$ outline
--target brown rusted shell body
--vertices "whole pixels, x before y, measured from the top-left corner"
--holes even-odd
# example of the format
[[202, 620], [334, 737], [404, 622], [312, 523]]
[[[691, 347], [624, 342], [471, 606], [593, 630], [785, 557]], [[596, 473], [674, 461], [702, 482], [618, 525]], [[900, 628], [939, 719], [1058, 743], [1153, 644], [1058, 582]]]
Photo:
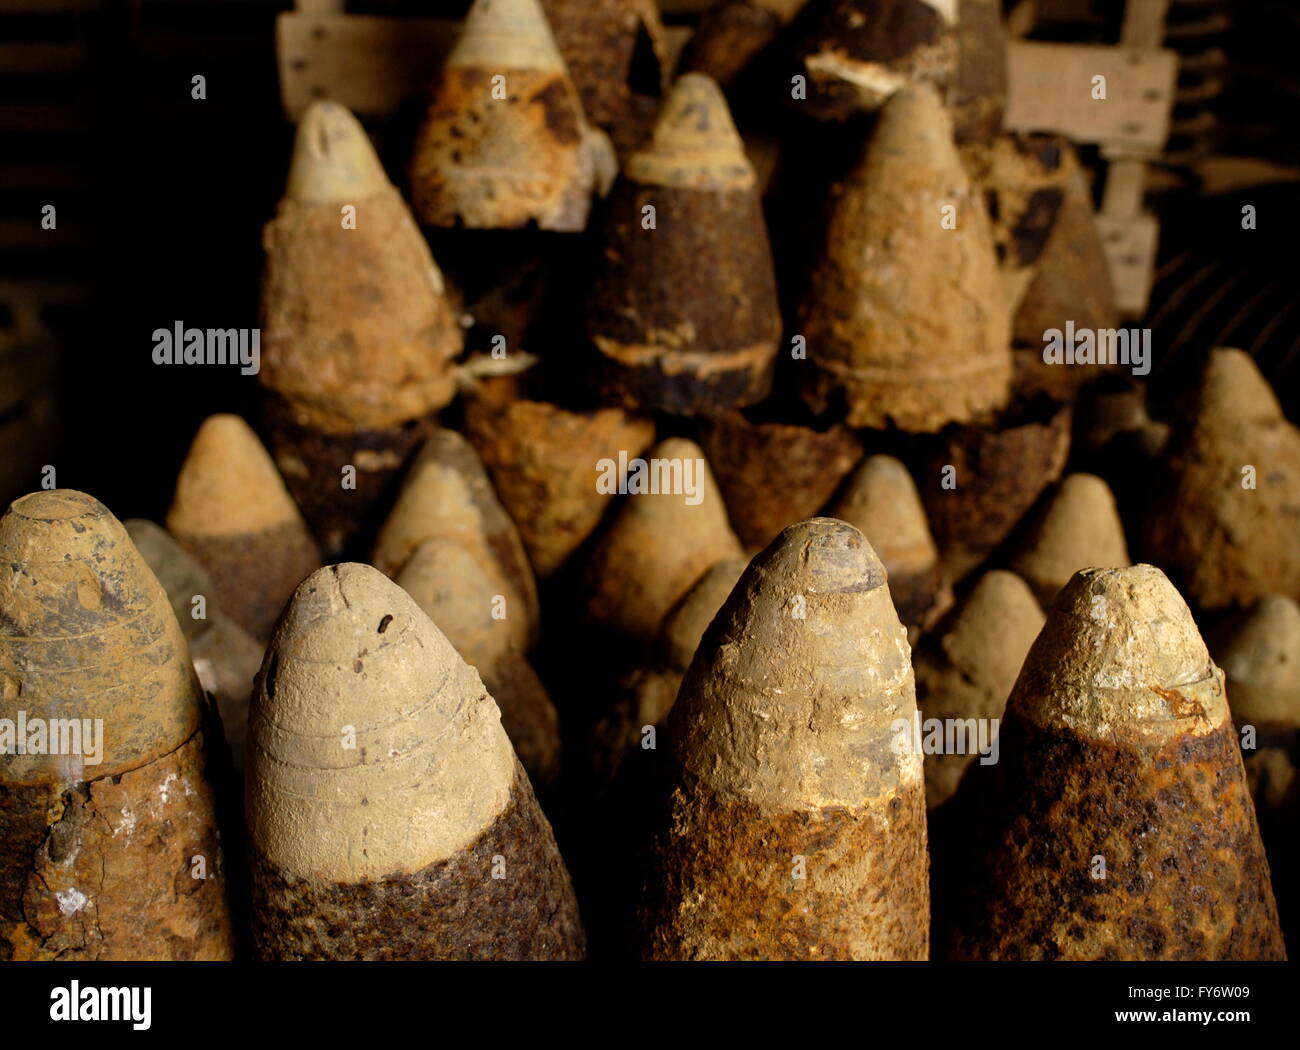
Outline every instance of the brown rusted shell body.
[[[931, 531], [940, 550], [941, 560], [949, 579], [958, 580], [982, 562], [1009, 534], [1046, 488], [1060, 477], [1069, 452], [1071, 414], [1068, 407], [1059, 407], [1048, 418], [1019, 420], [1000, 427], [959, 427], [944, 436], [942, 447], [932, 456], [919, 486]], [[943, 466], [955, 467], [956, 488], [941, 488]]]
[[526, 400], [497, 400], [470, 395], [465, 402], [465, 431], [489, 471], [501, 502], [516, 525], [537, 576], [551, 576], [595, 530], [614, 495], [597, 491], [595, 483], [597, 461], [608, 457], [616, 461], [621, 450], [631, 459], [641, 454], [654, 440], [654, 422], [611, 408], [576, 413], [545, 402]]
[[[0, 958], [16, 960], [225, 960], [233, 957], [234, 938], [226, 894], [227, 879], [215, 817], [217, 803], [207, 778], [203, 731], [199, 731], [174, 751], [132, 770], [62, 789], [53, 785], [0, 785], [0, 953]], [[195, 858], [202, 858], [204, 878], [195, 878]], [[111, 738], [114, 726], [106, 721], [104, 733]]]
[[[1252, 960], [1285, 958], [1268, 872], [1231, 722], [1204, 736], [1185, 734], [1152, 751], [1110, 745], [1065, 731], [1031, 728], [1009, 711], [1002, 728], [1001, 761], [993, 769], [1001, 806], [982, 833], [991, 850], [986, 864], [971, 865], [986, 876], [972, 896], [973, 917], [955, 937], [954, 955], [978, 959]], [[1094, 856], [1105, 857], [1106, 878], [1094, 879], [1091, 873]]]
[[755, 56], [775, 40], [785, 23], [775, 12], [747, 0], [726, 0], [706, 8], [685, 47], [679, 65], [680, 70], [704, 73], [724, 88], [728, 86]]
[[[475, 842], [452, 857], [415, 872], [350, 884], [330, 883], [286, 877], [254, 849], [250, 851], [253, 879], [254, 940], [260, 958], [272, 960], [581, 960], [586, 944], [569, 878], [522, 767], [517, 767], [507, 806]], [[496, 858], [503, 859], [506, 878], [492, 878]]]
[[[328, 559], [338, 557], [353, 540], [377, 528], [396, 489], [400, 473], [416, 447], [433, 432], [434, 421], [426, 416], [385, 428], [336, 431], [323, 430], [303, 420], [285, 400], [272, 396], [265, 402], [264, 415], [267, 443], [286, 485]], [[344, 489], [343, 467], [355, 467], [355, 488]]]
[[[447, 64], [431, 92], [429, 107], [413, 150], [409, 184], [415, 213], [422, 223], [433, 226], [483, 228], [521, 228], [532, 222], [544, 230], [581, 231], [586, 225], [595, 178], [586, 125], [577, 91], [562, 69], [488, 68]], [[506, 98], [494, 97], [494, 91], [504, 87]]]
[[[828, 807], [777, 814], [766, 813], [688, 780], [675, 789], [670, 804], [670, 832], [657, 848], [652, 878], [658, 896], [651, 899], [652, 924], [645, 947], [647, 957], [659, 960], [725, 959], [736, 960], [849, 960], [862, 958], [920, 960], [928, 958], [928, 899], [924, 793], [918, 790], [895, 796], [888, 807]], [[807, 878], [791, 878], [795, 856], [807, 857]]]
[[321, 555], [312, 537], [299, 519], [253, 533], [222, 535], [192, 535], [178, 532], [175, 539], [211, 573], [214, 602], [256, 640], [264, 643], [269, 639], [277, 619], [300, 582], [321, 566]]
[[[639, 87], [642, 93], [656, 96], [662, 91], [667, 58], [663, 27], [658, 7], [654, 0], [542, 0], [550, 27], [581, 100], [586, 120], [597, 127], [612, 127], [626, 118], [635, 88]], [[634, 57], [643, 35], [655, 58], [659, 82], [657, 91], [654, 84], [635, 85], [631, 83]]]
[[[814, 267], [800, 313], [800, 331], [807, 337], [808, 359], [803, 393], [815, 411], [828, 410], [842, 399], [849, 426], [883, 428], [891, 422], [909, 432], [936, 432], [949, 422], [966, 422], [1004, 407], [1010, 390], [1011, 358], [1003, 293], [983, 202], [957, 159], [948, 116], [929, 88], [908, 88], [894, 95], [881, 114], [875, 133], [850, 177], [839, 190], [831, 212], [822, 260]], [[945, 228], [945, 208], [949, 214], [956, 226]]]
[[747, 548], [764, 548], [786, 526], [817, 514], [862, 455], [862, 442], [847, 428], [837, 424], [822, 432], [808, 427], [775, 422], [752, 423], [737, 411], [710, 419], [700, 427], [700, 441], [723, 494], [732, 526]]
[[989, 141], [1000, 132], [1006, 100], [1006, 39], [1001, 20], [1001, 6], [998, 0], [958, 0], [957, 47], [957, 62], [948, 97], [954, 116], [954, 131], [957, 142]]
[[844, 119], [860, 111], [879, 109], [896, 90], [909, 83], [924, 82], [945, 93], [957, 69], [957, 39], [954, 31], [934, 5], [923, 0], [820, 0], [810, 31], [798, 50], [808, 76], [808, 98], [792, 103], [800, 110], [820, 119]]
[[[771, 249], [757, 191], [752, 184], [728, 190], [641, 185], [620, 177], [609, 200], [603, 252], [588, 312], [588, 334], [601, 356], [603, 392], [629, 410], [658, 411], [676, 415], [705, 415], [758, 402], [769, 393], [781, 326]], [[642, 229], [642, 208], [654, 206], [655, 229]]]
[[[335, 433], [389, 428], [440, 409], [456, 394], [451, 362], [461, 351], [461, 333], [443, 292], [443, 283], [423, 238], [396, 189], [356, 201], [314, 202], [285, 198], [262, 235], [267, 256], [262, 292], [263, 310], [261, 384], [292, 402], [296, 422]], [[343, 228], [342, 204], [356, 206], [356, 228]]]

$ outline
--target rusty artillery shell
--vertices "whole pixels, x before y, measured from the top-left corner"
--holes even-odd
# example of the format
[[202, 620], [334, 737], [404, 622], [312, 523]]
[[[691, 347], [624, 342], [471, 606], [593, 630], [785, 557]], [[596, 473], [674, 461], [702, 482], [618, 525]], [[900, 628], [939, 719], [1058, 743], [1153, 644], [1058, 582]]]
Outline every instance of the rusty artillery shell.
[[[248, 710], [254, 680], [263, 658], [265, 648], [219, 610], [210, 574], [161, 527], [144, 519], [130, 519], [123, 523], [128, 535], [163, 587], [187, 641], [190, 658], [201, 685], [216, 701], [224, 733], [236, 770], [242, 775], [246, 742]], [[194, 602], [196, 597], [204, 598], [201, 607]]]
[[[594, 126], [616, 130], [618, 125], [628, 120], [634, 94], [655, 97], [661, 95], [666, 85], [669, 61], [663, 26], [655, 0], [541, 0], [554, 38], [580, 97], [585, 118]], [[645, 68], [636, 68], [636, 61], [645, 61]]]
[[0, 959], [145, 960], [228, 959], [234, 948], [214, 793], [207, 780], [204, 707], [182, 633], [162, 588], [112, 513], [92, 497], [70, 490], [36, 492], [15, 501], [0, 521], [0, 551], [9, 570], [0, 581], [0, 666], [4, 684], [0, 707]]
[[654, 441], [654, 421], [612, 408], [574, 412], [547, 402], [524, 399], [497, 400], [472, 394], [466, 397], [465, 430], [492, 478], [503, 506], [515, 523], [536, 574], [543, 579], [555, 573], [596, 528], [614, 494], [600, 491], [593, 482], [597, 463], [625, 451], [630, 458], [638, 456]]
[[808, 34], [797, 49], [808, 78], [808, 98], [794, 103], [800, 110], [820, 119], [843, 119], [861, 111], [879, 109], [905, 86], [922, 83], [945, 94], [958, 69], [957, 0], [819, 0]]
[[256, 640], [266, 642], [278, 616], [299, 583], [322, 563], [320, 553], [264, 446], [238, 415], [212, 415], [201, 424], [179, 473], [173, 501], [166, 518], [166, 529], [212, 574], [214, 602]]
[[1000, 132], [1006, 101], [1006, 37], [1001, 18], [1001, 6], [998, 0], [957, 0], [957, 52], [956, 65], [947, 98], [953, 113], [955, 138], [959, 142], [991, 142]]
[[[1012, 572], [992, 570], [984, 574], [945, 624], [922, 639], [913, 656], [918, 706], [923, 720], [1000, 720], [1024, 659], [1046, 619], [1027, 584]], [[933, 809], [951, 798], [977, 753], [969, 749], [964, 753], [928, 753], [924, 759], [927, 805]]]
[[716, 475], [734, 529], [748, 549], [763, 549], [788, 525], [815, 515], [834, 493], [840, 482], [862, 457], [862, 443], [848, 428], [838, 424], [822, 430], [779, 422], [753, 423], [738, 411], [707, 420], [700, 428], [700, 442]]
[[1113, 495], [1104, 481], [1095, 475], [1076, 473], [1065, 477], [1045, 501], [1011, 559], [1010, 567], [1027, 582], [1044, 608], [1049, 608], [1057, 594], [1076, 572], [1087, 567], [1120, 568], [1131, 565], [1122, 525]]
[[1075, 397], [1080, 387], [1115, 368], [1104, 364], [1047, 364], [1043, 359], [1046, 332], [1051, 329], [1065, 330], [1067, 323], [1096, 332], [1117, 328], [1119, 321], [1109, 267], [1098, 229], [1086, 173], [1071, 150], [1067, 148], [1062, 201], [1054, 225], [1012, 322], [1012, 336], [1016, 351], [1015, 391], [1025, 397], [1044, 392], [1064, 401]]
[[938, 555], [915, 484], [904, 463], [888, 455], [872, 455], [863, 462], [846, 483], [841, 494], [828, 511], [829, 516], [848, 522], [865, 535], [886, 570], [889, 593], [898, 617], [909, 627], [926, 625], [951, 604], [952, 595], [943, 578]]
[[844, 522], [819, 518], [793, 525], [754, 559], [703, 638], [667, 723], [676, 767], [667, 828], [658, 839], [647, 893], [645, 954], [656, 959], [923, 959], [928, 955], [928, 896], [924, 789], [920, 753], [897, 747], [897, 720], [910, 724], [916, 708], [907, 636], [890, 603], [883, 567], [860, 532]]
[[581, 957], [584, 941], [573, 891], [550, 829], [500, 722], [498, 708], [474, 671], [404, 591], [371, 567], [349, 563], [321, 569], [301, 585], [279, 626], [258, 683], [251, 714], [247, 812], [252, 867], [254, 941], [260, 957], [271, 959], [561, 959]]
[[538, 0], [474, 0], [458, 39], [431, 89], [428, 109], [413, 150], [410, 179], [413, 207], [422, 222], [431, 226], [485, 228], [521, 228], [534, 221], [543, 230], [581, 231], [586, 224], [596, 177], [595, 149], [579, 97]]
[[702, 576], [665, 619], [661, 642], [665, 666], [682, 674], [686, 672], [706, 630], [735, 587], [748, 564], [748, 558], [736, 557], [719, 561]]
[[987, 777], [987, 815], [977, 824], [988, 856], [972, 858], [975, 892], [968, 917], [955, 933], [954, 955], [981, 959], [1150, 960], [1276, 959], [1285, 957], [1269, 875], [1227, 704], [1222, 673], [1212, 662], [1183, 599], [1158, 568], [1139, 564], [1130, 568], [1085, 570], [1073, 578], [1051, 610], [1014, 687], [1001, 730], [1000, 762], [979, 772]]
[[1166, 450], [1164, 478], [1148, 510], [1146, 536], [1150, 556], [1165, 564], [1193, 603], [1206, 610], [1248, 604], [1268, 593], [1279, 593], [1300, 601], [1300, 548], [1295, 541], [1300, 524], [1300, 429], [1287, 421], [1271, 388], [1250, 357], [1239, 350], [1220, 348], [1211, 353], [1190, 409], [1176, 426]]
[[587, 332], [600, 357], [606, 395], [630, 409], [700, 416], [753, 403], [768, 395], [781, 327], [772, 257], [755, 176], [720, 89], [700, 73], [679, 77], [661, 108], [650, 142], [627, 158], [608, 205], [603, 252], [589, 306]]
[[1295, 670], [1300, 666], [1300, 609], [1292, 599], [1278, 594], [1263, 597], [1253, 608], [1223, 625], [1210, 640], [1212, 654], [1225, 673], [1232, 716], [1239, 730], [1251, 725], [1256, 731], [1255, 747], [1247, 752], [1243, 743], [1245, 766], [1257, 807], [1262, 811], [1282, 808], [1297, 781], [1295, 767], [1286, 750], [1259, 737], [1288, 737], [1300, 733], [1300, 681]]
[[455, 430], [439, 429], [426, 441], [411, 467], [396, 502], [377, 538], [371, 562], [382, 572], [394, 578], [424, 541], [436, 537], [450, 537], [473, 553], [484, 566], [494, 566], [504, 588], [506, 626], [520, 651], [528, 651], [537, 637], [539, 609], [535, 580], [518, 533], [497, 498], [483, 465], [469, 442]]
[[1050, 406], [1043, 412], [1036, 408], [1010, 414], [996, 426], [958, 426], [946, 430], [922, 475], [921, 493], [930, 528], [938, 545], [944, 572], [953, 582], [963, 578], [1003, 542], [1049, 484], [1057, 481], [1067, 460], [1071, 437], [1071, 413], [1068, 406]]
[[674, 478], [673, 482], [634, 490], [630, 479], [628, 495], [601, 538], [585, 571], [590, 618], [652, 645], [658, 638], [666, 616], [712, 565], [724, 559], [741, 556], [741, 547], [728, 523], [723, 501], [699, 446], [687, 440], [673, 437], [656, 445], [645, 459], [653, 479]]
[[483, 563], [481, 554], [444, 535], [427, 540], [417, 548], [395, 579], [449, 640], [463, 659], [476, 669], [500, 710], [502, 724], [523, 766], [535, 785], [549, 785], [558, 778], [560, 758], [559, 721], [557, 711], [502, 615], [502, 599], [509, 587], [496, 565]]
[[287, 482], [327, 552], [335, 556], [362, 525], [420, 436], [420, 421], [449, 402], [456, 392], [452, 362], [461, 351], [461, 332], [448, 302], [443, 278], [403, 199], [388, 180], [363, 129], [343, 106], [319, 101], [300, 120], [286, 193], [263, 236], [267, 257], [262, 290], [264, 352], [259, 379], [270, 394], [266, 406], [268, 439]]
[[807, 6], [808, 0], [719, 0], [704, 11], [682, 54], [680, 69], [685, 72], [698, 72], [708, 76], [725, 88], [736, 79], [753, 58], [773, 42], [784, 28]]
[[884, 108], [873, 136], [834, 205], [826, 237], [825, 256], [812, 272], [802, 310], [801, 331], [807, 338], [809, 371], [804, 394], [817, 412], [844, 399], [849, 426], [885, 427], [890, 420], [905, 431], [936, 431], [950, 421], [967, 421], [1006, 404], [1011, 372], [1006, 313], [984, 207], [957, 158], [949, 117], [932, 89], [918, 86], [901, 89]]

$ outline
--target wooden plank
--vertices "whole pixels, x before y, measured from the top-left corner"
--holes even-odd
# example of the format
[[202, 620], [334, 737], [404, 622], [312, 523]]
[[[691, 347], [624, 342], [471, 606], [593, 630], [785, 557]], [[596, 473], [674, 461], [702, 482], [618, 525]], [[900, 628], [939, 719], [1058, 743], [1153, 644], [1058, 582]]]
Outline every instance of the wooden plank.
[[276, 32], [282, 104], [290, 119], [295, 120], [312, 101], [328, 97], [363, 115], [389, 114], [407, 99], [424, 95], [434, 74], [458, 35], [459, 23], [448, 20], [397, 19], [377, 16], [289, 13], [277, 17]]
[[[1022, 132], [1054, 132], [1066, 135], [1079, 142], [1109, 144], [1138, 154], [1157, 152], [1167, 139], [1177, 73], [1177, 54], [1167, 50], [1133, 49], [1095, 45], [1075, 45], [1012, 40], [1008, 42], [1008, 101], [1004, 125], [1007, 130]], [[1106, 99], [1092, 98], [1093, 76], [1106, 77]]]
[[102, 6], [103, 0], [0, 0], [0, 15], [14, 14], [23, 15], [39, 15], [81, 13], [92, 11]]
[[0, 108], [0, 131], [37, 131], [44, 132], [84, 130], [87, 126], [87, 117], [82, 107], [71, 104], [2, 104]]
[[1155, 217], [1148, 212], [1133, 216], [1110, 216], [1102, 212], [1096, 220], [1109, 266], [1117, 307], [1125, 317], [1142, 317], [1146, 312], [1152, 283], [1153, 267], [1158, 241], [1159, 226]]
[[0, 163], [0, 188], [7, 190], [56, 189], [76, 188], [86, 184], [86, 176], [83, 166], [78, 164], [34, 163]]
[[1121, 45], [1132, 48], [1155, 49], [1160, 47], [1164, 40], [1166, 17], [1171, 0], [1127, 0], [1120, 40]]

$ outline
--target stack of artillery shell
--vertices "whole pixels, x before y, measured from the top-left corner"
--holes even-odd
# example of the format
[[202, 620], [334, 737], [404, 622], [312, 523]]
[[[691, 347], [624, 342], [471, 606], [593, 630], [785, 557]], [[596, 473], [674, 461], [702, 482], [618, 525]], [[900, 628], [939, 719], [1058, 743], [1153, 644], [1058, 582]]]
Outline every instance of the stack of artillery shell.
[[585, 228], [596, 178], [595, 147], [580, 100], [538, 0], [475, 0], [463, 23], [463, 30], [431, 90], [429, 108], [413, 149], [410, 178], [414, 210], [422, 222], [432, 226], [483, 228], [521, 228], [532, 222], [543, 230], [580, 231]]
[[1296, 782], [1296, 770], [1284, 747], [1274, 745], [1300, 732], [1300, 609], [1292, 599], [1272, 594], [1261, 599], [1248, 613], [1227, 624], [1212, 642], [1212, 650], [1227, 679], [1231, 712], [1239, 730], [1250, 725], [1256, 730], [1256, 750], [1244, 753], [1246, 768], [1259, 809], [1280, 809]]
[[1280, 593], [1300, 601], [1300, 547], [1295, 540], [1300, 527], [1300, 430], [1287, 421], [1273, 392], [1251, 358], [1239, 350], [1219, 349], [1212, 352], [1193, 402], [1172, 435], [1166, 451], [1165, 476], [1157, 496], [1149, 505], [1146, 535], [1152, 557], [1169, 566], [1193, 603], [1205, 609], [1248, 604], [1268, 593]]
[[985, 769], [988, 811], [979, 823], [987, 857], [967, 866], [975, 874], [969, 914], [955, 934], [954, 955], [981, 959], [1256, 960], [1284, 958], [1273, 894], [1225, 695], [1222, 673], [1211, 661], [1185, 603], [1159, 569], [1142, 564], [1131, 568], [1084, 570], [1069, 583], [1030, 652], [1008, 704], [997, 765]]
[[498, 399], [470, 395], [465, 402], [465, 430], [492, 477], [499, 499], [516, 526], [538, 577], [551, 577], [593, 532], [615, 494], [601, 491], [593, 481], [601, 459], [617, 461], [621, 451], [630, 459], [639, 456], [654, 440], [654, 422], [611, 407], [590, 411], [570, 411], [548, 402], [525, 399]]
[[883, 427], [891, 421], [906, 431], [936, 431], [950, 421], [966, 421], [1005, 405], [1009, 391], [1011, 359], [1000, 281], [982, 200], [972, 189], [954, 148], [950, 120], [937, 95], [926, 86], [901, 89], [888, 103], [854, 173], [840, 191], [829, 222], [824, 258], [814, 269], [802, 312], [801, 331], [807, 338], [809, 375], [804, 393], [819, 413], [843, 397], [850, 426]]
[[943, 579], [938, 555], [917, 490], [905, 465], [890, 455], [874, 455], [867, 458], [847, 482], [841, 495], [828, 511], [829, 516], [848, 522], [864, 534], [886, 570], [889, 594], [901, 621], [910, 628], [927, 625], [951, 604], [952, 596]]
[[674, 438], [657, 444], [646, 458], [684, 481], [690, 469], [699, 503], [689, 503], [681, 485], [674, 482], [669, 491], [629, 493], [596, 548], [585, 572], [590, 618], [647, 644], [654, 644], [668, 614], [714, 563], [742, 555], [741, 547], [729, 525], [721, 496], [700, 448], [686, 439]]
[[680, 64], [682, 71], [703, 73], [725, 88], [729, 86], [755, 57], [777, 38], [778, 34], [808, 5], [808, 0], [719, 0], [704, 12], [683, 53]]
[[701, 74], [685, 74], [674, 85], [658, 117], [650, 142], [627, 158], [608, 205], [602, 256], [588, 310], [587, 333], [599, 356], [606, 395], [630, 409], [704, 416], [759, 401], [769, 393], [781, 326], [772, 257], [755, 176], [719, 88]]
[[[187, 642], [189, 654], [201, 686], [215, 699], [226, 739], [237, 771], [242, 774], [245, 753], [248, 709], [255, 676], [261, 665], [265, 649], [220, 610], [209, 573], [157, 525], [142, 518], [125, 521], [125, 529], [147, 564], [164, 587]], [[201, 607], [194, 599], [202, 597]]]
[[0, 959], [226, 959], [234, 951], [214, 794], [208, 784], [204, 708], [180, 629], [163, 590], [117, 520], [97, 500], [69, 489], [23, 496], [0, 520], [0, 554], [9, 568], [0, 583], [0, 667], [4, 684], [0, 713], [19, 738], [3, 739], [5, 755], [0, 770]]
[[699, 433], [702, 446], [717, 477], [733, 527], [747, 549], [763, 549], [788, 525], [815, 515], [831, 497], [842, 480], [862, 456], [862, 444], [850, 429], [838, 424], [824, 430], [778, 422], [751, 423], [742, 413], [732, 412], [704, 422]]
[[998, 0], [957, 0], [957, 64], [947, 97], [953, 115], [955, 136], [958, 143], [992, 141], [1000, 131], [1006, 102], [1006, 38], [1001, 19], [1001, 6]]
[[920, 82], [946, 94], [958, 64], [957, 0], [818, 0], [807, 36], [797, 50], [809, 80], [807, 101], [795, 101], [795, 105], [821, 119], [842, 119], [860, 111], [879, 109], [902, 88]]
[[1075, 573], [1084, 568], [1123, 568], [1130, 564], [1123, 528], [1113, 496], [1105, 482], [1095, 475], [1076, 473], [1066, 477], [1048, 499], [1030, 525], [1011, 561], [1011, 568], [1027, 582], [1043, 607], [1049, 608], [1056, 595]]
[[456, 431], [439, 429], [426, 442], [415, 459], [394, 506], [377, 538], [371, 562], [383, 573], [395, 578], [423, 542], [436, 537], [452, 539], [474, 555], [498, 594], [504, 598], [505, 626], [520, 651], [528, 651], [536, 639], [540, 619], [536, 583], [517, 531], [497, 499], [489, 479], [472, 446]]
[[982, 563], [989, 554], [1002, 543], [1046, 488], [1059, 478], [1068, 456], [1071, 436], [1071, 412], [1067, 406], [1050, 406], [1046, 412], [1028, 408], [1011, 414], [992, 427], [980, 426], [955, 427], [946, 430], [923, 475], [921, 491], [930, 527], [938, 545], [945, 574], [955, 582]]
[[443, 535], [421, 543], [395, 579], [444, 634], [464, 660], [476, 669], [500, 709], [502, 724], [520, 760], [535, 785], [550, 785], [558, 778], [560, 759], [559, 718], [554, 706], [504, 618], [494, 615], [502, 584], [471, 548]]
[[[664, 90], [668, 64], [668, 53], [658, 6], [653, 0], [541, 0], [548, 22], [578, 93], [587, 120], [593, 125], [617, 132], [621, 124], [633, 122], [640, 108], [637, 95], [659, 97]], [[644, 59], [653, 69], [638, 70], [634, 63]]]
[[907, 639], [889, 600], [883, 568], [860, 532], [841, 521], [814, 519], [792, 526], [752, 562], [700, 644], [668, 723], [676, 770], [666, 831], [659, 838], [647, 892], [645, 954], [660, 959], [921, 959], [927, 956], [928, 900], [924, 789], [920, 755], [897, 748], [893, 723], [916, 712]]
[[215, 414], [204, 421], [196, 435], [179, 474], [173, 501], [166, 518], [167, 530], [212, 574], [214, 602], [258, 641], [268, 640], [276, 619], [299, 583], [321, 564], [320, 553], [272, 461], [255, 434], [239, 416]]
[[[1025, 657], [1044, 624], [1044, 614], [1026, 584], [1012, 572], [992, 570], [982, 576], [946, 626], [922, 639], [913, 656], [918, 705], [922, 719], [961, 720], [975, 727], [975, 720], [1000, 720]], [[924, 759], [927, 805], [933, 809], [952, 797], [976, 754], [969, 749], [964, 753], [927, 754]]]
[[323, 101], [310, 107], [300, 121], [286, 194], [263, 235], [267, 257], [262, 294], [263, 352], [260, 380], [272, 395], [266, 407], [269, 439], [282, 473], [327, 552], [333, 557], [368, 522], [366, 517], [423, 433], [421, 420], [450, 401], [456, 391], [451, 362], [461, 351], [461, 334], [446, 298], [442, 276], [404, 202], [385, 175], [363, 129], [344, 107]]
[[368, 565], [346, 564], [320, 569], [299, 588], [273, 640], [256, 692], [251, 716], [247, 812], [253, 880], [254, 939], [259, 956], [270, 959], [566, 959], [582, 956], [584, 940], [573, 892], [551, 831], [500, 723], [498, 709], [476, 674], [404, 591]]

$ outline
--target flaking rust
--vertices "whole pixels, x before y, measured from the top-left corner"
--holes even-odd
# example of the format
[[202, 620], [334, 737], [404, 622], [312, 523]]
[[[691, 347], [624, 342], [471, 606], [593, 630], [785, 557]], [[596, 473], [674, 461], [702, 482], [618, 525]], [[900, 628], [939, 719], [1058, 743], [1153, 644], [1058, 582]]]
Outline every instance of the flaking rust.
[[[228, 959], [234, 948], [214, 794], [208, 782], [204, 708], [182, 634], [166, 595], [117, 520], [94, 498], [71, 490], [53, 490], [22, 497], [0, 520], [0, 555], [11, 570], [0, 577], [0, 716], [28, 726], [28, 753], [0, 757], [0, 959], [131, 960]], [[47, 729], [43, 751], [53, 748], [54, 720], [79, 720], [79, 734], [70, 741], [64, 721], [57, 754], [34, 753], [30, 731], [38, 722]]]
[[[386, 176], [363, 129], [345, 108], [329, 101], [312, 104], [300, 121], [286, 192], [263, 235], [266, 260], [262, 289], [263, 353], [260, 379], [269, 394], [266, 407], [268, 437], [280, 469], [327, 553], [335, 556], [358, 530], [421, 436], [420, 422], [449, 402], [456, 392], [452, 363], [463, 345], [442, 276], [404, 201]], [[356, 470], [352, 485], [344, 487], [345, 467]]]
[[824, 256], [813, 269], [801, 312], [800, 331], [806, 336], [808, 351], [805, 397], [816, 412], [843, 403], [850, 427], [884, 427], [891, 421], [908, 432], [935, 432], [949, 422], [964, 422], [988, 415], [1006, 405], [1010, 389], [1011, 361], [1007, 318], [984, 206], [957, 158], [949, 117], [934, 90], [922, 85], [900, 89], [885, 106], [873, 135], [834, 203], [826, 235]]
[[587, 124], [580, 100], [538, 0], [475, 0], [464, 22], [462, 33], [431, 89], [428, 110], [414, 147], [409, 179], [416, 214], [425, 225], [516, 229], [534, 222], [540, 229], [572, 232], [584, 230], [596, 181], [600, 143]]
[[422, 542], [435, 537], [449, 537], [467, 549], [502, 582], [506, 608], [505, 623], [521, 652], [531, 649], [538, 632], [539, 610], [536, 582], [517, 530], [497, 498], [489, 478], [472, 445], [456, 431], [440, 428], [428, 438], [413, 462], [395, 504], [377, 537], [371, 563], [390, 577], [396, 577]]
[[442, 631], [463, 658], [479, 672], [485, 686], [500, 708], [502, 723], [523, 766], [536, 786], [550, 786], [558, 779], [561, 747], [558, 713], [507, 621], [511, 611], [500, 604], [509, 587], [497, 565], [483, 559], [483, 547], [466, 545], [443, 535], [423, 542], [410, 557], [395, 580]]
[[166, 523], [169, 532], [211, 573], [212, 597], [251, 637], [264, 644], [285, 604], [299, 583], [322, 563], [320, 552], [266, 449], [248, 425], [237, 415], [222, 414], [208, 417], [199, 428], [180, 471]]
[[755, 558], [704, 635], [663, 734], [671, 741], [675, 771], [665, 824], [657, 841], [644, 904], [644, 954], [654, 959], [926, 959], [929, 911], [924, 790], [920, 755], [898, 748], [893, 723], [916, 713], [907, 636], [890, 603], [883, 568], [860, 532], [845, 523], [823, 518], [792, 525]]
[[608, 203], [601, 258], [588, 310], [587, 333], [598, 354], [602, 388], [609, 398], [631, 410], [658, 411], [687, 416], [708, 415], [757, 402], [769, 393], [781, 326], [772, 256], [755, 176], [720, 89], [701, 73], [680, 76], [664, 103], [649, 142], [628, 157]]
[[569, 877], [528, 780], [502, 727], [496, 705], [473, 670], [404, 591], [370, 566], [343, 564], [320, 570], [303, 583], [282, 620], [260, 676], [250, 721], [250, 755], [246, 802], [253, 881], [253, 933], [258, 955], [270, 959], [577, 959], [586, 946]]
[[977, 824], [983, 859], [970, 863], [970, 897], [952, 940], [955, 956], [982, 959], [1261, 960], [1285, 958], [1266, 861], [1225, 695], [1223, 674], [1211, 661], [1185, 603], [1163, 574], [1150, 565], [1120, 569], [1088, 569], [1076, 575], [1060, 595], [1027, 658], [1008, 704], [998, 765], [980, 769], [983, 807]]

